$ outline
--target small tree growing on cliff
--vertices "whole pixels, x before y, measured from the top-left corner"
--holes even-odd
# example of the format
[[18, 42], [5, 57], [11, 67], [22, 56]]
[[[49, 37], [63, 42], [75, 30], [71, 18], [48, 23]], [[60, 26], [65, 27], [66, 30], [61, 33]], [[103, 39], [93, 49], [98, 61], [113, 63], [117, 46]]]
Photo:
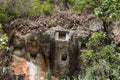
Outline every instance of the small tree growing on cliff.
[[[115, 49], [115, 45], [111, 43], [112, 44], [106, 45], [102, 45], [106, 43], [104, 43], [102, 42], [106, 39], [104, 37], [106, 36], [102, 33], [101, 35], [101, 32], [97, 32], [96, 32], [92, 34], [87, 44], [91, 44], [87, 46], [90, 47], [91, 50], [90, 50], [80, 56], [83, 58], [84, 66], [85, 68], [86, 66], [86, 74], [84, 78], [86, 80], [89, 78], [91, 80], [95, 79], [98, 80], [108, 80], [106, 79], [119, 80], [120, 78], [120, 66], [119, 68], [120, 64], [119, 66], [120, 60], [120, 56]], [[100, 38], [99, 39], [94, 36], [96, 33], [101, 36], [98, 37]], [[94, 46], [95, 47], [94, 49], [90, 46]], [[101, 37], [103, 37], [102, 41], [101, 38]], [[93, 43], [94, 42], [96, 43]], [[99, 45], [96, 45], [97, 44]]]

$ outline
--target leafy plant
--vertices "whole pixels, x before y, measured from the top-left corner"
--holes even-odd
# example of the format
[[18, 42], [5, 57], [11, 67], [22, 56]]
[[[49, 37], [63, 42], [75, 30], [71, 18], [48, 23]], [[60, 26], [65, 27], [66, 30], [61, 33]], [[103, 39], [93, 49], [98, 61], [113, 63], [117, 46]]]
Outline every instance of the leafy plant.
[[40, 13], [40, 7], [41, 3], [40, 5], [40, 0], [31, 0], [30, 5], [31, 3], [31, 9], [29, 11], [29, 16], [35, 16]]
[[74, 3], [76, 1], [74, 0], [68, 0], [68, 3]]
[[13, 1], [9, 0], [2, 0], [0, 3], [0, 19], [1, 23], [3, 21], [9, 21], [15, 18], [22, 17], [30, 17], [28, 18], [33, 17], [40, 13], [40, 0], [11, 0]]
[[88, 50], [87, 52], [82, 54], [81, 56], [83, 60], [83, 62], [87, 62], [85, 61], [91, 59], [91, 57], [93, 57], [95, 53], [94, 52], [93, 50]]
[[118, 0], [68, 0], [68, 4], [69, 2], [71, 6], [72, 4], [73, 10], [74, 10], [78, 12], [78, 13], [82, 13], [80, 12], [85, 8], [90, 8], [95, 11], [94, 12], [94, 13], [97, 18], [102, 18], [104, 20], [110, 22], [108, 21], [115, 20], [120, 20], [120, 8], [119, 10], [120, 6], [120, 1]]
[[49, 14], [52, 14], [53, 10], [53, 8], [52, 4], [48, 1], [44, 2], [41, 6], [41, 10], [40, 10], [42, 14], [47, 14], [45, 15]]
[[[8, 49], [7, 45], [8, 39], [7, 35], [5, 34], [1, 34], [0, 32], [0, 50], [5, 48]], [[1, 33], [2, 26], [0, 23], [0, 31]]]
[[10, 15], [9, 15], [7, 10], [5, 9], [7, 8], [1, 5], [0, 8], [0, 22], [4, 21], [4, 22], [9, 20], [10, 19]]
[[89, 39], [86, 45], [87, 45], [88, 48], [92, 47], [96, 48], [102, 46], [103, 46], [105, 38], [106, 39], [107, 38], [105, 33], [101, 32], [94, 32]]
[[50, 20], [49, 25], [54, 26], [56, 24], [56, 20], [55, 19], [51, 19], [53, 20]]
[[51, 76], [52, 74], [50, 70], [47, 70], [46, 73], [46, 80], [51, 80]]
[[120, 13], [120, 9], [119, 11], [120, 3], [120, 1], [118, 0], [101, 0], [99, 4], [94, 10], [95, 16], [99, 17], [107, 21], [116, 20], [120, 20], [120, 15], [119, 17]]
[[8, 72], [9, 68], [7, 67], [3, 67], [2, 72], [4, 74], [6, 74]]
[[93, 7], [91, 6], [95, 4], [94, 0], [74, 0], [74, 4], [73, 9], [77, 11], [79, 13], [81, 13], [82, 9], [86, 7]]
[[86, 69], [86, 74], [83, 79], [84, 80], [90, 79], [91, 80], [105, 80], [109, 79], [112, 80], [110, 79], [114, 80], [118, 80], [120, 79], [119, 75], [120, 77], [120, 66], [119, 68], [120, 64], [119, 66], [120, 61], [120, 57], [119, 52], [118, 54], [115, 48], [116, 47], [115, 44], [112, 43], [108, 45], [105, 45], [104, 40], [106, 39], [106, 35], [102, 32], [96, 32], [92, 34], [88, 41], [88, 45], [89, 44], [88, 46], [93, 46], [95, 47], [91, 47], [91, 50], [88, 50], [85, 54], [84, 52], [81, 56], [83, 60], [84, 69], [85, 67]]

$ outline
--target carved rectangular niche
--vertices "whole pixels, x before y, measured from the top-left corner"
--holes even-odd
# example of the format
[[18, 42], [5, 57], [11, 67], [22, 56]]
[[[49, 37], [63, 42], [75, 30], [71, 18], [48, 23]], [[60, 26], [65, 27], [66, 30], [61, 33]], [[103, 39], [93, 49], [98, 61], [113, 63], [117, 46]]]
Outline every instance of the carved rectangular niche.
[[64, 41], [68, 41], [70, 39], [69, 32], [67, 31], [56, 31], [55, 36], [55, 40]]

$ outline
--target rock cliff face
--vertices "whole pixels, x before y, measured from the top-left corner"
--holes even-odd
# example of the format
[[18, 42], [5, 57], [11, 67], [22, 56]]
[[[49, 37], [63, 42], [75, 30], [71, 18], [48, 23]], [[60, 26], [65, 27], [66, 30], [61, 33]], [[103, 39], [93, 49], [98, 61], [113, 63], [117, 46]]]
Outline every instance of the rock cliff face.
[[[82, 71], [81, 64], [82, 66], [82, 61], [80, 57], [79, 57], [83, 52], [87, 51], [86, 45], [85, 45], [87, 40], [92, 33], [96, 31], [102, 31], [104, 28], [102, 20], [98, 19], [95, 19], [92, 14], [89, 15], [85, 17], [86, 16], [79, 16], [73, 13], [67, 14], [65, 12], [61, 13], [57, 13], [52, 16], [45, 17], [41, 16], [35, 21], [19, 19], [12, 21], [10, 25], [10, 30], [9, 39], [10, 37], [9, 43], [12, 54], [12, 61], [9, 67], [14, 74], [19, 75], [24, 75], [22, 79], [23, 80], [45, 80], [46, 78], [50, 78], [51, 75], [51, 79], [55, 80], [59, 77], [71, 76], [75, 74], [78, 74], [81, 69]], [[50, 70], [50, 73], [47, 72]], [[19, 80], [21, 79], [16, 79]]]

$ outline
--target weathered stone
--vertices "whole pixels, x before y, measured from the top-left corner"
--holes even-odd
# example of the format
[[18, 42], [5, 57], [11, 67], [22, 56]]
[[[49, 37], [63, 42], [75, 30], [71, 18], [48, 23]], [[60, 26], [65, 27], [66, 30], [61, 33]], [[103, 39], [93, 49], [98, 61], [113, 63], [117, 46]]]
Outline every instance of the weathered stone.
[[119, 44], [120, 42], [120, 28], [119, 27], [115, 27], [112, 29], [113, 37], [113, 38], [116, 44]]
[[69, 54], [68, 49], [69, 51], [69, 42], [67, 41], [55, 41], [55, 60], [54, 71], [54, 75], [57, 76], [66, 76], [69, 72], [69, 56], [70, 58]]
[[89, 25], [89, 30], [94, 31], [102, 31], [104, 29], [103, 22], [102, 20], [98, 19], [94, 19], [89, 22], [90, 27]]
[[25, 76], [24, 80], [29, 80], [29, 74], [30, 76], [29, 72], [29, 68], [27, 64], [27, 62], [24, 58], [20, 58], [16, 56], [13, 56], [12, 61], [13, 61], [11, 65], [10, 64], [10, 68], [14, 73], [14, 74], [18, 75], [21, 74], [25, 74]]
[[[13, 72], [16, 76], [16, 78], [22, 77], [22, 73], [23, 74], [25, 75], [23, 80], [45, 80], [45, 75], [46, 77], [44, 70], [44, 66], [45, 68], [44, 63], [46, 62], [41, 61], [44, 59], [40, 57], [39, 60], [40, 58], [40, 64], [41, 62], [40, 66], [35, 64], [31, 62], [26, 61], [24, 58], [16, 57], [18, 56], [13, 55], [13, 61], [11, 65], [10, 66], [10, 70], [13, 71]], [[18, 80], [22, 79], [18, 79], [15, 79]]]

